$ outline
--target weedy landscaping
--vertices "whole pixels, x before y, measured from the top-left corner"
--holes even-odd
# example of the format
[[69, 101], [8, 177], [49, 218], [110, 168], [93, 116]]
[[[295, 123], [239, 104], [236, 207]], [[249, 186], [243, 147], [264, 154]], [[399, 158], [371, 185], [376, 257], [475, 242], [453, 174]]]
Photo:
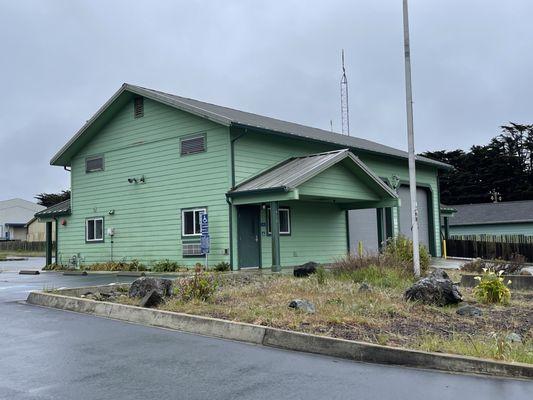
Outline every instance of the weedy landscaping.
[[[461, 289], [466, 302], [480, 308], [483, 316], [471, 317], [458, 315], [456, 306], [440, 307], [404, 301], [404, 292], [414, 281], [412, 277], [399, 269], [374, 266], [363, 266], [352, 273], [336, 270], [323, 270], [307, 278], [295, 278], [291, 276], [254, 273], [222, 275], [212, 272], [197, 272], [195, 278], [176, 281], [174, 291], [175, 295], [166, 300], [158, 309], [237, 321], [302, 332], [373, 343], [436, 352], [450, 353], [518, 362], [533, 363], [533, 293], [513, 293], [507, 306], [479, 303], [472, 289]], [[287, 307], [293, 299], [306, 299], [316, 306], [316, 313], [308, 313]], [[118, 297], [116, 301], [136, 306], [136, 301], [124, 295]], [[519, 335], [520, 341], [508, 341], [509, 334]], [[361, 286], [372, 289], [360, 290]]]

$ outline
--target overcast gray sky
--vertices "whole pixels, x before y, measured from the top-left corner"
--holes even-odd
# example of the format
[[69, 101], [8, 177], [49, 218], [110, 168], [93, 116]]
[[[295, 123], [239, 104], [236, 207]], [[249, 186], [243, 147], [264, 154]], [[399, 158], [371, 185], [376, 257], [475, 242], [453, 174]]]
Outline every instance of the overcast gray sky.
[[[58, 191], [69, 187], [69, 176], [62, 168], [49, 166], [49, 159], [123, 83], [127, 82], [240, 109], [327, 129], [332, 118], [335, 131], [340, 131], [340, 50], [345, 49], [349, 85], [351, 134], [406, 149], [406, 138], [401, 0], [303, 1], [272, 0], [266, 1], [95, 1], [0, 0], [0, 81], [2, 92], [0, 99], [0, 199], [19, 197], [31, 200], [36, 193]], [[533, 0], [410, 0], [416, 151], [463, 148], [485, 143], [499, 132], [499, 126], [509, 121], [532, 123], [533, 63]]]

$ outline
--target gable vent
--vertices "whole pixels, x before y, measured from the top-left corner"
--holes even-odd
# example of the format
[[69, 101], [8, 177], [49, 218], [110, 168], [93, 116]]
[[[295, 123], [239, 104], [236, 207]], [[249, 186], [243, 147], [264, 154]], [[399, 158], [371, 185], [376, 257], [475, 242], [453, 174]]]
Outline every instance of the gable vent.
[[198, 153], [206, 151], [206, 137], [204, 133], [202, 135], [181, 139], [180, 154], [183, 155]]
[[134, 118], [140, 118], [144, 116], [144, 101], [143, 97], [136, 97], [134, 100]]

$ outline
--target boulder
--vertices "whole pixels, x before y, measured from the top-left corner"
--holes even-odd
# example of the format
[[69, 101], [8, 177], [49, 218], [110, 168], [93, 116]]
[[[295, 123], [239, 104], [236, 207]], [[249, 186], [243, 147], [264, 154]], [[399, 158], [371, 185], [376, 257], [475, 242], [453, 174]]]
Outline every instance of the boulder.
[[156, 307], [162, 303], [164, 302], [164, 300], [161, 294], [156, 290], [152, 290], [142, 298], [139, 304], [140, 307], [150, 308], [152, 307]]
[[319, 265], [315, 262], [311, 261], [299, 266], [294, 268], [293, 275], [296, 277], [306, 277], [310, 275], [315, 273], [318, 266]]
[[153, 290], [155, 290], [163, 297], [172, 295], [172, 281], [168, 279], [148, 277], [142, 277], [135, 280], [131, 285], [129, 291], [129, 297], [144, 297], [148, 294]]
[[314, 304], [306, 300], [298, 299], [294, 299], [296, 300], [292, 300], [289, 304], [289, 308], [295, 308], [293, 309], [301, 310], [307, 313], [314, 313], [316, 312], [316, 308]]
[[518, 343], [522, 342], [522, 336], [514, 332], [513, 332], [509, 334], [508, 334], [505, 339], [508, 342], [514, 343]]
[[364, 282], [360, 284], [358, 291], [360, 293], [370, 293], [372, 292], [372, 288], [371, 287], [368, 283]]
[[404, 296], [406, 300], [415, 301], [419, 301], [426, 304], [441, 306], [452, 304], [456, 304], [462, 301], [462, 296], [457, 287], [449, 278], [449, 277], [445, 271], [437, 269], [428, 276], [419, 280], [414, 284], [405, 292]]
[[456, 310], [457, 315], [473, 317], [480, 316], [484, 313], [482, 311], [480, 308], [470, 305], [464, 305]]

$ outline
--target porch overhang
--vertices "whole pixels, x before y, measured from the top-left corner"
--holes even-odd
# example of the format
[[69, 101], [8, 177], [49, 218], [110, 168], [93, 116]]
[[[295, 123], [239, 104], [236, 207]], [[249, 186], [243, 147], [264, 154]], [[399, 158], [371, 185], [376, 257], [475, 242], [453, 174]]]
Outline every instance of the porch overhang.
[[266, 203], [274, 201], [291, 201], [295, 200], [325, 202], [334, 203], [341, 209], [378, 208], [400, 206], [400, 201], [397, 194], [376, 175], [360, 160], [347, 149], [291, 158], [245, 181], [226, 194], [230, 204], [237, 205]]

